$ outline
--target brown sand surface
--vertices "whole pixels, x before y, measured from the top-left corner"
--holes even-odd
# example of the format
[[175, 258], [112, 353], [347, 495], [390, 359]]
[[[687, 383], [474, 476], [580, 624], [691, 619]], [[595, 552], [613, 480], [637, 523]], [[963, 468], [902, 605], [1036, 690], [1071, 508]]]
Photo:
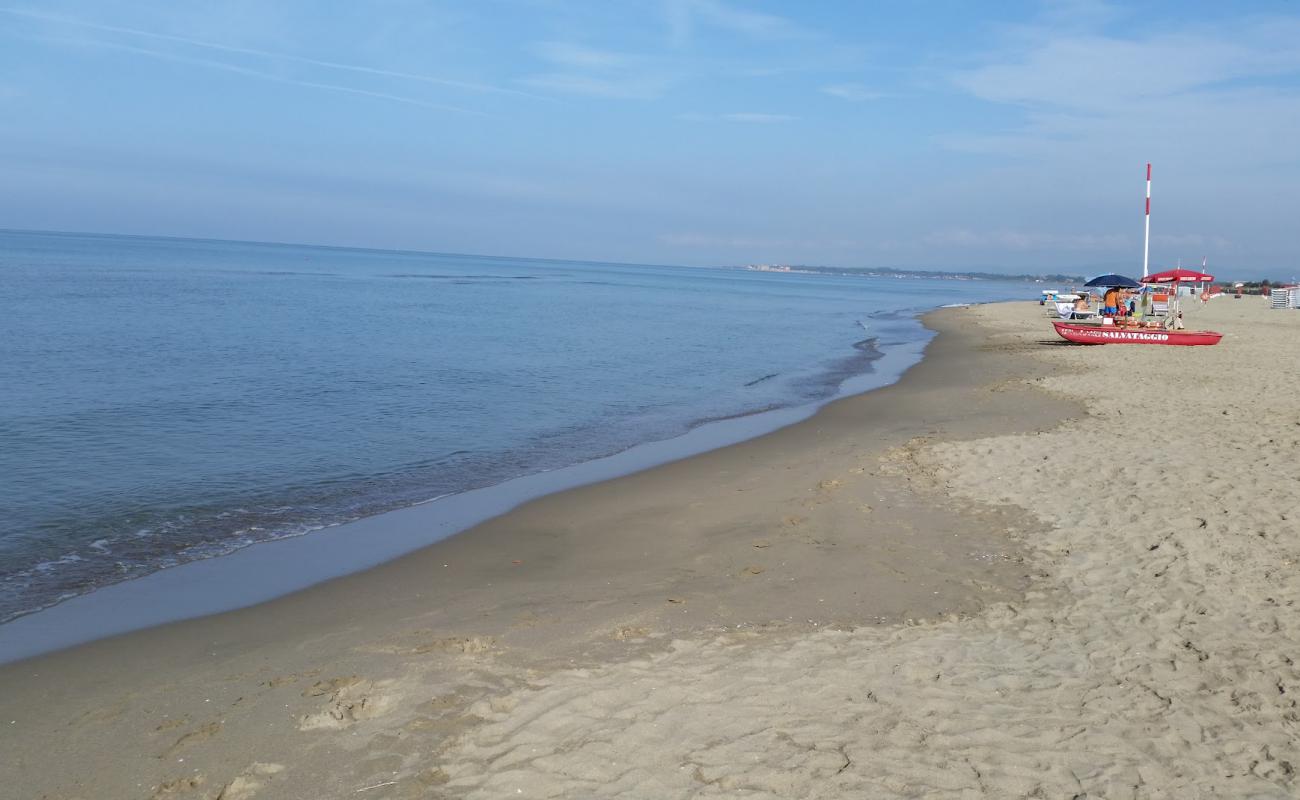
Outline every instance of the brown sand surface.
[[1261, 301], [1221, 299], [1198, 311], [1191, 321], [1228, 333], [1218, 348], [1056, 346], [1035, 306], [1012, 304], [976, 308], [986, 345], [1053, 368], [1037, 385], [1087, 404], [1088, 414], [1047, 433], [1020, 432], [973, 440], [912, 442], [885, 456], [884, 465], [953, 496], [1032, 510], [1044, 525], [1027, 536], [1033, 569], [1046, 574], [1020, 601], [999, 604], [972, 618], [901, 627], [824, 631], [756, 647], [743, 647], [734, 636], [679, 642], [671, 651], [590, 670], [560, 672], [478, 710], [485, 719], [441, 756], [452, 787], [473, 796], [779, 797], [1286, 798], [1300, 796], [1300, 666], [1300, 575], [1300, 314], [1266, 310]]
[[810, 420], [766, 437], [621, 479], [548, 497], [417, 554], [262, 606], [107, 640], [0, 669], [0, 796], [29, 797], [641, 797], [1294, 796], [1297, 758], [1295, 564], [1300, 552], [1296, 505], [1300, 315], [1224, 298], [1199, 314], [1230, 335], [1218, 348], [1058, 347], [1037, 304], [1005, 304], [931, 315], [941, 335], [899, 385], [834, 404]]

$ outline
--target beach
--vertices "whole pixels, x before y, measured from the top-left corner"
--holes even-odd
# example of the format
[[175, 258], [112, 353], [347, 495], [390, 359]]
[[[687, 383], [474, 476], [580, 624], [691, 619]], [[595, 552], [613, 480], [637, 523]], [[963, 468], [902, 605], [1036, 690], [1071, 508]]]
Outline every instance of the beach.
[[[0, 231], [0, 252], [22, 254], [0, 266], [12, 290], [0, 316], [12, 346], [0, 363], [0, 465], [13, 497], [0, 516], [0, 662], [135, 629], [246, 606], [390, 560], [547, 494], [612, 478], [762, 435], [804, 418], [831, 399], [891, 384], [917, 359], [930, 337], [915, 315], [956, 299], [980, 303], [1014, 298], [1024, 283], [865, 276], [775, 275], [735, 269], [612, 264], [287, 245]], [[115, 342], [113, 359], [98, 357], [104, 339]]]
[[1069, 346], [1058, 341], [1037, 303], [1008, 303], [939, 310], [926, 319], [940, 334], [898, 384], [830, 404], [812, 418], [769, 435], [622, 478], [545, 497], [407, 557], [248, 609], [151, 629], [0, 667], [4, 794], [37, 798], [554, 797], [1292, 797], [1297, 792], [1300, 562], [1300, 403], [1295, 366], [1300, 314], [1268, 310], [1259, 298], [1218, 298], [1188, 320], [1226, 333], [1219, 347]]

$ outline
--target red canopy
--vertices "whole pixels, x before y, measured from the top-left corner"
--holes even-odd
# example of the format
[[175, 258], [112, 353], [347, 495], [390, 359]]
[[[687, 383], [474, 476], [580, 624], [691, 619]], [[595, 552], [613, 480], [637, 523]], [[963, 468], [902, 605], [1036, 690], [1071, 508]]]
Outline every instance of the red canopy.
[[1214, 276], [1203, 272], [1179, 268], [1168, 270], [1150, 275], [1139, 279], [1143, 283], [1152, 284], [1186, 282], [1206, 282], [1214, 280]]

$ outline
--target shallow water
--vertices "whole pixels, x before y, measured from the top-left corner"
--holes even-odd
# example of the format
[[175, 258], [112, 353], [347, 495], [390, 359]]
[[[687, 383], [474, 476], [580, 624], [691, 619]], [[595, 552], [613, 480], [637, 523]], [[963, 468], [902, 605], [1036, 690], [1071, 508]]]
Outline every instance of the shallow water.
[[826, 400], [850, 377], [870, 371], [881, 353], [925, 338], [914, 313], [944, 304], [1026, 296], [1024, 284], [800, 275], [172, 239], [0, 232], [0, 622], [91, 589], [173, 565], [524, 475], [570, 465], [685, 432], [703, 421]]

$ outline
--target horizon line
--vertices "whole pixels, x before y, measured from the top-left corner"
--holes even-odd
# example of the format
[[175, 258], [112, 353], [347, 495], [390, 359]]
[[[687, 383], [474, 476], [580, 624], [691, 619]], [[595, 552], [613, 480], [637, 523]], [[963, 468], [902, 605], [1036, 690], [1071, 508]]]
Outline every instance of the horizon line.
[[[686, 264], [515, 255], [503, 253], [474, 253], [363, 245], [351, 245], [231, 238], [211, 236], [184, 236], [173, 234], [163, 234], [0, 227], [0, 233], [41, 234], [64, 236], [87, 236], [244, 244], [280, 247], [302, 247], [353, 251], [481, 258], [502, 258], [524, 261], [643, 267], [666, 267], [688, 269], [745, 269], [756, 262], [724, 264]], [[799, 264], [804, 268], [853, 270], [857, 271], [884, 270], [924, 273], [969, 274], [979, 273], [1012, 277], [1041, 277], [1065, 275], [1064, 269], [1084, 269], [1080, 267], [1044, 269], [1039, 272], [998, 272], [987, 265], [958, 268], [935, 266], [919, 267], [879, 266], [848, 266], [829, 264]], [[1231, 272], [1237, 272], [1235, 268], [1227, 268]]]

